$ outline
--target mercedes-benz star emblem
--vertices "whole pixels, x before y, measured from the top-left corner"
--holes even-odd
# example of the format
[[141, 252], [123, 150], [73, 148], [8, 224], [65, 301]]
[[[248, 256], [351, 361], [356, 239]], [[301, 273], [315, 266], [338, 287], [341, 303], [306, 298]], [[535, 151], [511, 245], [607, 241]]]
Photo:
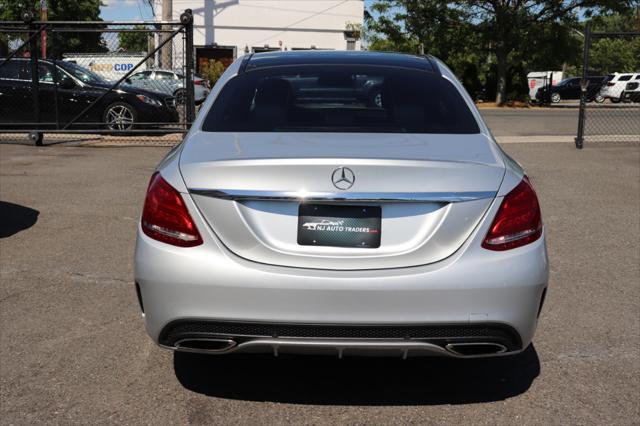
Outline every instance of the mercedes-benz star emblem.
[[346, 167], [339, 167], [333, 171], [332, 175], [332, 179], [333, 185], [337, 188], [341, 190], [346, 190], [352, 187], [355, 181], [355, 176], [352, 170]]

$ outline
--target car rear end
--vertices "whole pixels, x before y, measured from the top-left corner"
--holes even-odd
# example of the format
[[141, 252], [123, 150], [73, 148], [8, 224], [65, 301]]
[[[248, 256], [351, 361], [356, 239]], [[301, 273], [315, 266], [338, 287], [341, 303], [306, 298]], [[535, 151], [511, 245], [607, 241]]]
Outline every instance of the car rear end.
[[628, 73], [616, 73], [608, 75], [604, 82], [600, 91], [600, 95], [605, 98], [611, 99], [614, 103], [622, 100], [622, 95], [625, 90], [625, 86], [634, 78], [634, 74]]
[[614, 87], [616, 84], [617, 78], [620, 76], [616, 73], [617, 74], [611, 74], [607, 75], [600, 91], [600, 95], [605, 98], [612, 98], [613, 96]]
[[149, 335], [162, 346], [180, 350], [213, 353], [249, 352], [350, 354], [478, 356], [516, 353], [526, 348], [533, 336], [547, 284], [548, 266], [540, 211], [535, 191], [519, 166], [498, 148], [465, 91], [447, 67], [433, 59], [396, 55], [315, 53], [303, 56], [285, 55], [270, 58], [266, 55], [238, 61], [226, 71], [183, 144], [167, 156], [151, 179], [139, 230], [135, 256], [136, 284]]
[[210, 85], [208, 80], [198, 75], [194, 75], [193, 81], [194, 83], [194, 100], [197, 105], [201, 104], [206, 98], [210, 92]]
[[635, 76], [635, 80], [627, 83], [621, 97], [622, 101], [633, 102], [640, 102], [640, 74]]

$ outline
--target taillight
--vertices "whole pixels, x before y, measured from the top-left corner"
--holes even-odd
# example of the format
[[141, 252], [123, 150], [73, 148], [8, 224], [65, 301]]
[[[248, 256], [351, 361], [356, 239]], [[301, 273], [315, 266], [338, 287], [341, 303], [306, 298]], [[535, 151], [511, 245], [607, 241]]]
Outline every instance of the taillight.
[[182, 247], [193, 247], [203, 243], [202, 239], [196, 226], [188, 211], [180, 193], [164, 180], [157, 171], [152, 177], [147, 192], [141, 222], [143, 232], [151, 238], [169, 244]]
[[204, 80], [194, 80], [194, 85], [199, 85], [203, 86], [205, 85]]
[[525, 176], [519, 184], [510, 192], [504, 198], [482, 245], [486, 249], [498, 251], [508, 250], [528, 244], [538, 239], [542, 233], [542, 225], [541, 214], [537, 197], [529, 179]]
[[614, 84], [616, 83], [610, 82], [606, 84], [608, 85], [607, 86], [611, 87], [616, 85]]

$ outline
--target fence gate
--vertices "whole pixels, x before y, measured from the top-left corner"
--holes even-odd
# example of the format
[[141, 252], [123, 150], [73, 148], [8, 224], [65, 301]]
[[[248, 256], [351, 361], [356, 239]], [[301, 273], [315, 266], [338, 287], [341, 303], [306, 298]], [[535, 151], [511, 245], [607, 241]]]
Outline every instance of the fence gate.
[[[146, 22], [80, 21], [34, 21], [30, 12], [24, 12], [23, 21], [0, 21], [0, 64], [0, 141], [30, 140], [41, 146], [44, 134], [48, 142], [94, 139], [111, 142], [151, 139], [161, 142], [176, 143], [187, 132], [195, 116], [196, 103], [203, 100], [208, 93], [208, 83], [200, 78], [194, 82], [193, 37], [193, 18], [190, 10], [186, 10], [177, 21]], [[80, 45], [82, 52], [75, 50]]]
[[635, 44], [640, 44], [640, 32], [592, 32], [588, 24], [585, 34], [578, 127], [575, 143], [577, 148], [582, 149], [585, 142], [640, 142], [640, 68], [637, 55], [640, 48]]

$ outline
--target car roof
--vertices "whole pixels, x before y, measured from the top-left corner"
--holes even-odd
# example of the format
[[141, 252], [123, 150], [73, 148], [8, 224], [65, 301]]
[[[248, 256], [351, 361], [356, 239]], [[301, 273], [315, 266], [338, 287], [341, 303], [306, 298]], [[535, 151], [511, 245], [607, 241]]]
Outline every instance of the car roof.
[[[19, 61], [30, 62], [31, 62], [31, 58], [29, 57], [19, 57], [13, 56], [15, 57], [10, 58], [9, 62]], [[75, 60], [59, 59], [55, 59], [56, 63], [57, 64], [61, 64], [72, 63], [78, 65], [80, 64], [76, 64]], [[53, 64], [54, 58], [44, 58], [38, 57], [37, 60], [44, 63]], [[0, 61], [6, 60], [5, 59], [5, 58], [0, 57]]]
[[415, 69], [439, 74], [439, 68], [432, 57], [399, 53], [367, 51], [336, 51], [308, 50], [306, 51], [280, 51], [257, 53], [246, 56], [243, 62], [240, 72], [286, 65], [294, 66], [299, 65], [326, 65], [341, 64], [391, 66]]

